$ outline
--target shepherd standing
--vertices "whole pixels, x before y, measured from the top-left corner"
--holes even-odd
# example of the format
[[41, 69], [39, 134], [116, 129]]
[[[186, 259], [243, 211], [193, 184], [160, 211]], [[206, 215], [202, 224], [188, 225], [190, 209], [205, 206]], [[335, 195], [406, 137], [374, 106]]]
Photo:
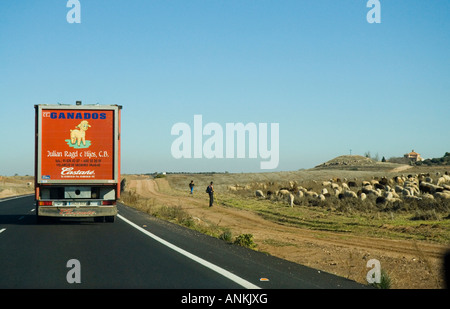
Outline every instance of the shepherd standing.
[[209, 201], [209, 207], [212, 207], [213, 206], [214, 198], [214, 192], [213, 183], [212, 181], [208, 187], [207, 187], [206, 191], [209, 195], [210, 200]]
[[193, 194], [193, 190], [195, 185], [193, 180], [191, 180], [190, 184], [189, 182], [190, 194]]

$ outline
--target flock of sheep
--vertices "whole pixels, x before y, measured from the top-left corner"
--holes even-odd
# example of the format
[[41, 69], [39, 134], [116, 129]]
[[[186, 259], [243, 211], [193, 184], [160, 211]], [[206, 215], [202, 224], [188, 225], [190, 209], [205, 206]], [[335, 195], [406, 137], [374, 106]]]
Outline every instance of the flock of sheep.
[[[287, 200], [292, 208], [294, 204], [294, 200], [309, 199], [323, 202], [332, 197], [340, 199], [358, 199], [362, 201], [369, 199], [374, 200], [376, 204], [383, 204], [391, 202], [399, 202], [415, 200], [423, 200], [427, 199], [432, 200], [439, 199], [450, 200], [450, 177], [446, 171], [445, 174], [435, 173], [436, 178], [432, 179], [430, 174], [418, 174], [414, 175], [376, 178], [360, 181], [335, 178], [319, 183], [315, 180], [310, 188], [300, 187], [296, 181], [290, 181], [287, 185], [274, 190], [267, 190], [274, 187], [274, 183], [254, 183], [250, 186], [243, 187], [238, 185], [227, 188], [232, 191], [237, 191], [241, 189], [255, 189], [255, 196], [259, 198], [269, 198], [277, 197]], [[314, 191], [312, 187], [316, 188]]]

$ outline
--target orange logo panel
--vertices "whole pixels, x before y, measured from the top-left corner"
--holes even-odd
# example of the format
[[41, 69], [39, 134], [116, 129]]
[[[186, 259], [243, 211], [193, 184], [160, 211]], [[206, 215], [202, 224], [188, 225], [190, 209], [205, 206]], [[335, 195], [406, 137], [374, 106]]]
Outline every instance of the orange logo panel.
[[41, 176], [43, 180], [114, 180], [114, 111], [105, 110], [43, 110], [41, 117], [42, 121], [41, 142], [42, 147], [41, 158]]

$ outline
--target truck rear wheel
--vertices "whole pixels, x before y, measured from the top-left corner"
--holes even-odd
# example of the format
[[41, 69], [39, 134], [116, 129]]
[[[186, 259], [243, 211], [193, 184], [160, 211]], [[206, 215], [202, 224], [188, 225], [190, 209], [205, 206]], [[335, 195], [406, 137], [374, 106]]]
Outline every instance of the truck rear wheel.
[[101, 216], [99, 217], [94, 217], [94, 222], [104, 222], [105, 217]]
[[112, 223], [115, 221], [115, 216], [105, 216], [105, 222]]

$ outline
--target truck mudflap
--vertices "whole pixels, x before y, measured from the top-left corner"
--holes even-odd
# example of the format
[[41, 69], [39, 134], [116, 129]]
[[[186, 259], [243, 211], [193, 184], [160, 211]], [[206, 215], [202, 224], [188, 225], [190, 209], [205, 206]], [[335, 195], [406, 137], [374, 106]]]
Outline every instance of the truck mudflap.
[[53, 206], [39, 206], [37, 209], [37, 216], [54, 217], [101, 217], [103, 216], [108, 217], [117, 215], [117, 207], [114, 205], [112, 206], [78, 207], [71, 207], [63, 206], [65, 207]]

